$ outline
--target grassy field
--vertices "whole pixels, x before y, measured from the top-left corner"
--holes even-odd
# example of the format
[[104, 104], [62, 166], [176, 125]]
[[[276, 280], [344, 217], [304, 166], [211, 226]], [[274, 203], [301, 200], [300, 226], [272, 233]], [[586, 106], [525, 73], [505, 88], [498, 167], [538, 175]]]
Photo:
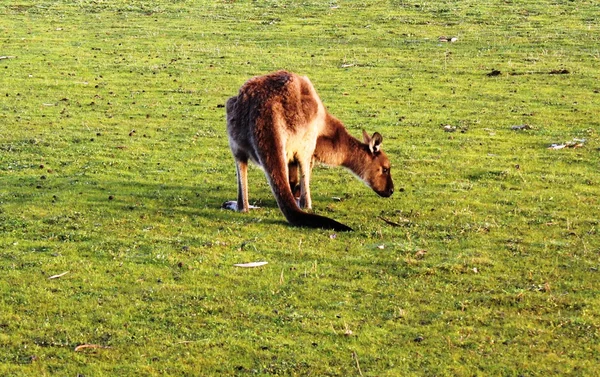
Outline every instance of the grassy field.
[[[152, 376], [265, 375], [326, 376], [594, 376], [600, 363], [600, 188], [600, 13], [596, 1], [349, 1], [213, 1], [22, 0], [0, 4], [0, 376]], [[223, 104], [249, 77], [284, 68], [310, 76], [326, 105], [358, 137], [363, 129], [384, 134], [384, 148], [392, 161], [397, 193], [383, 200], [341, 168], [315, 167], [312, 186], [314, 211], [350, 225], [356, 232], [346, 233], [292, 228], [285, 223], [260, 169], [250, 169], [250, 200], [262, 208], [245, 215], [219, 209], [222, 202], [236, 197], [235, 168], [227, 143]], [[233, 264], [268, 260], [264, 267], [243, 270]], [[562, 149], [548, 149], [554, 144], [570, 144]]]

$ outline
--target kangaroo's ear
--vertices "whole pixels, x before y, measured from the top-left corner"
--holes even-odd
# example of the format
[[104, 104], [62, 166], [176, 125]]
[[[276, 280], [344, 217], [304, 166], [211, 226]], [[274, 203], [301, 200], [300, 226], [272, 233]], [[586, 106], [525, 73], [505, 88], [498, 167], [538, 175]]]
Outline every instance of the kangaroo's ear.
[[365, 144], [369, 144], [369, 148], [372, 153], [378, 153], [381, 149], [383, 137], [377, 132], [374, 133], [372, 137], [370, 137], [363, 129], [363, 137]]

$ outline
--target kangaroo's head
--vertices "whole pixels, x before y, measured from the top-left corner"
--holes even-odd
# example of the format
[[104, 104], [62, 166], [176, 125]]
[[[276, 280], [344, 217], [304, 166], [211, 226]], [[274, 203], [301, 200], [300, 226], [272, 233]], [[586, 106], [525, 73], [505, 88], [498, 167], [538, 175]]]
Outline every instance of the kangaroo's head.
[[369, 149], [364, 157], [363, 155], [363, 164], [360, 175], [366, 184], [370, 187], [379, 195], [383, 197], [388, 197], [392, 195], [394, 191], [394, 186], [391, 175], [391, 168], [389, 160], [385, 153], [381, 150], [383, 137], [377, 131], [370, 137], [363, 129], [363, 137], [366, 149]]

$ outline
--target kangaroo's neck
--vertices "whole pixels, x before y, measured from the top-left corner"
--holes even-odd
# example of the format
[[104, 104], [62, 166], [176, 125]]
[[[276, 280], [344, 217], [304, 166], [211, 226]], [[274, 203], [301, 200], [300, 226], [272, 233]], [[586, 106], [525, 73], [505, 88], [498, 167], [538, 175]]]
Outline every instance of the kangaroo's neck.
[[326, 115], [326, 126], [323, 132], [318, 138], [315, 152], [315, 156], [317, 160], [328, 165], [339, 166], [343, 166], [351, 170], [356, 174], [361, 175], [361, 162], [363, 153], [367, 153], [364, 146], [360, 141], [349, 134], [341, 121], [329, 114]]

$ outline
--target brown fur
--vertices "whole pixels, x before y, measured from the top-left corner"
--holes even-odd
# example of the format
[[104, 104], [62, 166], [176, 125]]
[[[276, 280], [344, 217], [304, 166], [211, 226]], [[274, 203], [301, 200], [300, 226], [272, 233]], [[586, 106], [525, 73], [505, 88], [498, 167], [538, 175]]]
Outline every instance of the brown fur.
[[299, 187], [300, 207], [310, 209], [312, 205], [309, 185], [313, 159], [331, 165], [341, 165], [351, 170], [378, 194], [387, 197], [393, 193], [393, 184], [390, 173], [390, 162], [381, 149], [382, 136], [376, 132], [371, 138], [363, 131], [364, 142], [360, 142], [349, 134], [341, 122], [327, 112], [309, 79], [286, 71], [280, 71], [268, 75], [252, 78], [241, 87], [238, 95], [227, 100], [227, 126], [230, 147], [236, 163], [238, 183], [237, 211], [248, 212], [247, 167], [249, 159], [263, 168], [279, 207], [291, 225], [344, 230], [352, 229], [334, 220], [302, 211], [295, 200], [293, 189]]

